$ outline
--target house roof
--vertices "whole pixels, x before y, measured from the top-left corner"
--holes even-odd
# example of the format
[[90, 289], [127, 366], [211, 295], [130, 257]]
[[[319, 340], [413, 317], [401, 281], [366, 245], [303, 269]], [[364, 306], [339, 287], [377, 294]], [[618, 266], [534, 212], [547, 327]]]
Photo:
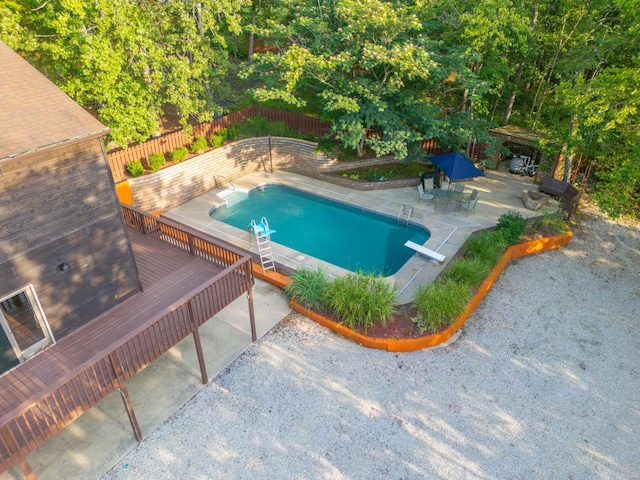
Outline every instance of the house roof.
[[55, 147], [84, 138], [106, 135], [109, 130], [15, 52], [0, 40], [0, 163], [5, 160], [33, 152]]

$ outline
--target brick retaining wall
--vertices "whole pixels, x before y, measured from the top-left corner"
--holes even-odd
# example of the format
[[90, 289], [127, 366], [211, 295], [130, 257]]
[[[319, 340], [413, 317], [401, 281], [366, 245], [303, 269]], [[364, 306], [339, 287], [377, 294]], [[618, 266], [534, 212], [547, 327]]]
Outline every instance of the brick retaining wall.
[[[369, 182], [365, 185], [346, 178], [329, 177], [327, 173], [359, 167], [388, 163], [394, 161], [392, 156], [346, 162], [339, 162], [323, 153], [314, 153], [317, 143], [294, 138], [280, 137], [259, 137], [232, 142], [151, 174], [129, 179], [133, 196], [133, 206], [146, 211], [168, 210], [184, 203], [216, 187], [215, 176], [224, 177], [231, 181], [246, 174], [261, 171], [281, 170], [293, 172], [359, 189], [368, 189], [389, 188], [407, 185], [393, 185], [389, 182]], [[417, 180], [409, 180], [408, 186], [417, 184]], [[271, 156], [269, 152], [269, 139], [271, 144]]]

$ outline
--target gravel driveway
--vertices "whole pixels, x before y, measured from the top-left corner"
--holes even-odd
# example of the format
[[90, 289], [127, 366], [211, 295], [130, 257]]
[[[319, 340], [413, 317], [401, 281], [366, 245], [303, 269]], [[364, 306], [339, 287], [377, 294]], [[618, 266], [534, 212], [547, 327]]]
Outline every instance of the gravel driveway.
[[513, 261], [467, 322], [459, 339], [449, 347], [401, 355], [362, 348], [294, 313], [250, 349], [108, 473], [105, 479], [511, 479], [640, 479], [640, 230], [634, 225], [623, 226], [588, 214], [574, 228], [574, 239], [566, 248]]

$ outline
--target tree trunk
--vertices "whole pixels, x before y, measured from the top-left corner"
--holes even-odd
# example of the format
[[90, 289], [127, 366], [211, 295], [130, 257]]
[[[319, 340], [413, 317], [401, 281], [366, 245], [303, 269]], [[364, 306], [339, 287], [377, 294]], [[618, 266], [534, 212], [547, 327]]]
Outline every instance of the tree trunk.
[[[524, 62], [520, 62], [514, 81], [513, 89], [510, 96], [507, 106], [505, 110], [501, 126], [504, 126], [508, 124], [515, 100], [517, 93], [518, 88], [522, 75], [524, 67]], [[536, 27], [539, 10], [537, 5], [536, 5], [533, 12], [531, 21], [532, 39], [535, 34]]]
[[254, 48], [254, 39], [255, 35], [254, 33], [254, 29], [256, 22], [256, 8], [253, 4], [251, 15], [251, 22], [252, 28], [249, 34], [247, 59], [249, 63], [252, 63], [253, 52]]
[[199, 1], [197, 4], [196, 2], [196, 14], [198, 34], [202, 37], [204, 36], [204, 28], [202, 14], [202, 5]]
[[502, 121], [501, 126], [504, 126], [508, 124], [515, 100], [519, 83], [522, 75], [524, 66], [524, 62], [521, 62], [519, 65], [514, 82], [513, 88], [511, 92], [507, 106], [506, 106]]
[[[574, 151], [573, 145], [567, 149], [567, 154], [565, 158], [564, 166], [563, 181], [568, 182], [570, 181], [570, 177]], [[577, 114], [573, 114], [571, 122], [569, 128], [569, 133], [568, 142], [571, 142], [576, 126], [577, 118]]]

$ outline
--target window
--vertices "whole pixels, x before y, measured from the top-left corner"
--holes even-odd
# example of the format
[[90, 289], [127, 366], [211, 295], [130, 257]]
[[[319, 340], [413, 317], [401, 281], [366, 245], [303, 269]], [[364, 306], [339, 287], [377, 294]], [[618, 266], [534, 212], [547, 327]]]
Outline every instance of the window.
[[35, 293], [33, 285], [27, 287], [0, 298], [0, 374], [21, 363], [55, 342], [51, 331]]

